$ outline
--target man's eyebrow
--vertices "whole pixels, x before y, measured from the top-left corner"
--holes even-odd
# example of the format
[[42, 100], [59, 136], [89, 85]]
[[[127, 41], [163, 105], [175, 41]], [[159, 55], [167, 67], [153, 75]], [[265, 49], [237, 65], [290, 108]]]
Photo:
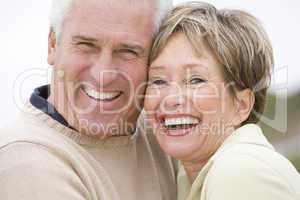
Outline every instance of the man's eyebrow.
[[72, 40], [75, 41], [82, 41], [93, 42], [97, 42], [98, 40], [94, 38], [86, 36], [80, 35], [76, 35], [72, 37]]
[[[126, 43], [127, 44], [122, 44], [121, 47], [122, 48], [134, 50], [138, 52], [139, 53], [143, 54], [145, 51], [145, 49], [140, 45], [136, 44], [132, 44]], [[98, 40], [94, 38], [86, 36], [80, 35], [76, 35], [72, 37], [72, 40], [75, 41], [81, 41], [94, 42], [98, 42]]]

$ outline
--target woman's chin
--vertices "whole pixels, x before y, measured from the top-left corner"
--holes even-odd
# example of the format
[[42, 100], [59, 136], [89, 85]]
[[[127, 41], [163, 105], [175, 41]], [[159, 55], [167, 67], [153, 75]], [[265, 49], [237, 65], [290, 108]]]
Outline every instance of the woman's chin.
[[188, 135], [181, 137], [174, 137], [167, 135], [160, 135], [156, 137], [161, 147], [164, 151], [167, 154], [179, 160], [183, 160], [188, 157], [189, 157], [195, 153], [195, 152], [199, 152], [199, 150], [203, 149], [204, 143], [206, 137], [204, 136], [199, 137], [199, 135], [197, 138], [193, 137], [189, 137]]

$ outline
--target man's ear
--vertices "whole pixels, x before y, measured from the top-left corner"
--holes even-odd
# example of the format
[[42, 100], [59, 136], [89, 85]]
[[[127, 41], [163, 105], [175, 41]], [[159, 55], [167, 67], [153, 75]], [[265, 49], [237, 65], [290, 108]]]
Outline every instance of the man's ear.
[[245, 90], [237, 91], [236, 92], [236, 97], [235, 101], [236, 111], [236, 116], [238, 117], [235, 121], [236, 124], [235, 125], [241, 124], [248, 119], [249, 116], [252, 110], [254, 105], [255, 99], [254, 93], [249, 89], [243, 89]]
[[54, 65], [55, 63], [56, 44], [57, 45], [56, 41], [57, 39], [56, 40], [56, 35], [52, 27], [51, 27], [49, 32], [48, 39], [48, 58], [47, 60], [49, 65]]

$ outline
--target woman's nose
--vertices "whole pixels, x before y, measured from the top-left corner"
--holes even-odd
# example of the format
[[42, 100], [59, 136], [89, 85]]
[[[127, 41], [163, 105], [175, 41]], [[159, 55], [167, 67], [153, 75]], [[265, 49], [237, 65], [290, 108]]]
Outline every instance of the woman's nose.
[[168, 89], [167, 95], [163, 98], [162, 103], [163, 109], [167, 110], [168, 111], [173, 111], [180, 108], [181, 107], [183, 107], [186, 101], [186, 96], [182, 87], [181, 86], [175, 83], [172, 83], [170, 87]]

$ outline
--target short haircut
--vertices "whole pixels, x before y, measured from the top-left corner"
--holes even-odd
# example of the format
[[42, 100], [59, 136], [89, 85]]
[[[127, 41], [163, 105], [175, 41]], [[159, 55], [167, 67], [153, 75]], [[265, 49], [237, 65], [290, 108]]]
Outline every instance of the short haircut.
[[[50, 12], [50, 20], [51, 26], [56, 34], [57, 38], [59, 36], [63, 25], [63, 23], [68, 13], [70, 12], [71, 6], [74, 1], [75, 0], [52, 0], [52, 4]], [[155, 27], [155, 31], [157, 32], [161, 23], [163, 19], [170, 10], [172, 9], [173, 5], [173, 0], [152, 0], [155, 4], [156, 13], [156, 17], [153, 21]]]
[[196, 52], [201, 54], [200, 50], [203, 43], [213, 52], [215, 56], [222, 65], [222, 70], [224, 77], [226, 83], [230, 85], [230, 90], [234, 96], [237, 90], [249, 89], [254, 93], [255, 99], [254, 105], [248, 119], [242, 123], [257, 123], [261, 114], [263, 114], [266, 102], [266, 95], [270, 82], [272, 69], [274, 64], [273, 51], [268, 37], [264, 29], [258, 20], [250, 14], [244, 11], [238, 10], [222, 9], [218, 10], [213, 5], [202, 2], [189, 2], [176, 7], [171, 11], [162, 25], [155, 41], [153, 45], [150, 57], [150, 62], [154, 61], [170, 39], [175, 33], [182, 32], [186, 36]]

